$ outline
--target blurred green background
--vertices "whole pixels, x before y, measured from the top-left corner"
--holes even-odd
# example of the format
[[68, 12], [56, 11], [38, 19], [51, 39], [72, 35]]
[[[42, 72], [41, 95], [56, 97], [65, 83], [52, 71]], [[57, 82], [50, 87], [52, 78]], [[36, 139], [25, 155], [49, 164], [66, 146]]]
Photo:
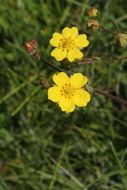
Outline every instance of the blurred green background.
[[[90, 31], [87, 27], [88, 16], [87, 11], [90, 6], [96, 6], [100, 11], [98, 19], [104, 27], [116, 33], [127, 31], [127, 13], [126, 0], [61, 0], [0, 0], [0, 190], [127, 190], [127, 107], [112, 101], [99, 94], [92, 93], [92, 99], [86, 108], [77, 109], [72, 113], [68, 114], [61, 112], [58, 106], [51, 102], [47, 98], [47, 90], [41, 88], [37, 81], [37, 72], [33, 58], [25, 51], [24, 46], [25, 42], [32, 39], [36, 39], [38, 41], [41, 54], [43, 58], [52, 63], [57, 65], [50, 55], [51, 47], [49, 44], [49, 40], [55, 31], [59, 32], [66, 26], [77, 26], [81, 33], [86, 33], [90, 42], [90, 46], [84, 51], [89, 58], [94, 56], [109, 59], [104, 61], [97, 60], [93, 63], [69, 67], [68, 71], [85, 73], [89, 78], [89, 83], [93, 86], [99, 89], [103, 89], [111, 94], [127, 99], [127, 60], [109, 60], [113, 57], [125, 57], [127, 54], [127, 48], [121, 48], [116, 42], [112, 34], [101, 30], [94, 32]], [[52, 85], [51, 78], [55, 71], [42, 61], [39, 61], [39, 68], [42, 78], [46, 78]]]

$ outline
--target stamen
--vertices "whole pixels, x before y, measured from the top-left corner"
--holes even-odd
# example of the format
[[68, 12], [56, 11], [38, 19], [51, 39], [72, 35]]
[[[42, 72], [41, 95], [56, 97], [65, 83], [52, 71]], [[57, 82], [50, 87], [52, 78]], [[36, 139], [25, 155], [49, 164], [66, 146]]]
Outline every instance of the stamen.
[[71, 48], [72, 50], [75, 46], [74, 39], [73, 41], [70, 37], [68, 38], [60, 39], [59, 48], [63, 49], [61, 50], [64, 51], [64, 49], [67, 49], [67, 51]]
[[64, 86], [62, 86], [60, 91], [61, 95], [65, 97], [66, 98], [70, 99], [74, 94], [74, 90], [71, 86], [70, 83], [65, 83]]

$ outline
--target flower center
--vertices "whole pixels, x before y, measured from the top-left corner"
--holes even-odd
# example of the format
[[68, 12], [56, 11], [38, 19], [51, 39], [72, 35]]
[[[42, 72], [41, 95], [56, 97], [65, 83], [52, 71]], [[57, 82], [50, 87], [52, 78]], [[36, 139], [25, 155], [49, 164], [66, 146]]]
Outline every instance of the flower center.
[[75, 90], [71, 87], [70, 83], [64, 83], [66, 84], [62, 86], [60, 90], [60, 94], [66, 98], [70, 99], [74, 94]]
[[73, 49], [75, 45], [74, 40], [73, 41], [70, 37], [68, 38], [60, 39], [59, 48], [60, 48], [64, 49], [62, 50], [67, 49], [67, 52], [71, 47]]

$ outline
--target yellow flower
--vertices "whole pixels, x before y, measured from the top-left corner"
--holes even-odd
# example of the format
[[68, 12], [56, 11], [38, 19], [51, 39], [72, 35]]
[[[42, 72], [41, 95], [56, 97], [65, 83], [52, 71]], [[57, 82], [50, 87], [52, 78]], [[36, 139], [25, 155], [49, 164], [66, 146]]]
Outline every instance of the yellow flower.
[[54, 83], [55, 81], [55, 86], [49, 88], [48, 91], [48, 99], [54, 102], [58, 103], [62, 111], [69, 112], [73, 112], [75, 108], [75, 105], [81, 107], [86, 106], [88, 102], [89, 102], [91, 98], [89, 93], [85, 90], [84, 91], [83, 86], [87, 83], [88, 79], [85, 75], [84, 77], [81, 73], [77, 73], [73, 74], [70, 78], [65, 72], [61, 72], [59, 73], [54, 75], [53, 78]]
[[79, 36], [78, 29], [76, 27], [72, 27], [72, 28], [65, 27], [62, 31], [62, 34], [55, 32], [52, 37], [50, 41], [50, 43], [55, 49], [51, 52], [51, 56], [56, 57], [54, 58], [58, 61], [61, 61], [66, 58], [71, 62], [72, 62], [77, 59], [81, 59], [80, 60], [83, 58], [83, 54], [80, 50], [83, 48], [88, 46], [89, 44], [89, 40], [88, 42], [86, 34], [80, 34]]

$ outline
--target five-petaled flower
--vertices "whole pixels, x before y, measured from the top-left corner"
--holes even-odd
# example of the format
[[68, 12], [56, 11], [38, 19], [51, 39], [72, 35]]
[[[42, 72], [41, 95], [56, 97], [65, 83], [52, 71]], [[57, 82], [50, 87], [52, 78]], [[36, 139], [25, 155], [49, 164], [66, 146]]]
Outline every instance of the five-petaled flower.
[[84, 89], [83, 90], [83, 86], [87, 83], [88, 79], [88, 78], [80, 73], [77, 73], [73, 74], [70, 78], [65, 72], [61, 72], [59, 73], [54, 75], [53, 78], [54, 83], [55, 81], [55, 86], [49, 88], [48, 91], [48, 99], [54, 102], [58, 103], [62, 111], [69, 112], [70, 112], [74, 111], [75, 107], [75, 105], [81, 107], [86, 106], [88, 102], [89, 102], [91, 98], [89, 93]]
[[77, 27], [74, 27], [70, 28], [66, 27], [62, 30], [62, 34], [55, 32], [52, 37], [50, 41], [50, 43], [55, 49], [51, 52], [51, 56], [56, 57], [54, 58], [58, 61], [61, 61], [66, 58], [71, 62], [75, 61], [77, 59], [81, 60], [83, 58], [83, 54], [80, 50], [83, 48], [88, 46], [89, 44], [89, 40], [88, 42], [86, 34], [81, 34], [79, 35]]

